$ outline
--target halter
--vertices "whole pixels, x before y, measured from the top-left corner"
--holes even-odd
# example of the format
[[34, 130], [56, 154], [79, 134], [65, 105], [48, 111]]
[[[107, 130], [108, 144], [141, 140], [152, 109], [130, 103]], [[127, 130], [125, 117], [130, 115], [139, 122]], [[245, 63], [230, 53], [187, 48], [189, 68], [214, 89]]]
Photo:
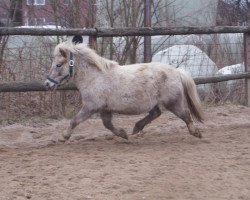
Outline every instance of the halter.
[[[70, 52], [70, 56], [69, 67], [69, 73], [64, 76], [58, 81], [55, 80], [48, 75], [47, 77], [47, 81], [48, 79], [49, 81], [54, 83], [54, 84], [58, 85], [63, 81], [66, 79], [69, 80], [69, 77], [70, 79], [73, 75], [74, 58], [74, 57], [72, 52]], [[57, 67], [61, 67], [63, 65], [59, 64], [58, 63]]]

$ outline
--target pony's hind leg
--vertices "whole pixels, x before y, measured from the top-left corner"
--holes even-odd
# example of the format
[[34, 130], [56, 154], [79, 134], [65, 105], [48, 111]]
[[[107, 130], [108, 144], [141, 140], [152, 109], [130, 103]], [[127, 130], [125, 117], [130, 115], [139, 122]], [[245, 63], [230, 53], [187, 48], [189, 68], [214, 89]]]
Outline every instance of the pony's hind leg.
[[201, 138], [202, 138], [202, 134], [200, 132], [198, 128], [196, 128], [193, 122], [191, 115], [190, 110], [188, 106], [186, 101], [184, 99], [180, 98], [173, 103], [166, 105], [164, 105], [166, 109], [170, 111], [175, 114], [175, 115], [183, 120], [186, 124], [188, 128], [190, 134], [196, 137]]
[[145, 118], [142, 119], [137, 122], [136, 123], [133, 129], [133, 130], [132, 134], [136, 134], [141, 131], [142, 131], [145, 126], [150, 123], [155, 119], [161, 115], [161, 112], [158, 106], [158, 105], [154, 107]]
[[112, 113], [109, 111], [101, 111], [101, 118], [104, 126], [117, 136], [121, 137], [125, 139], [128, 139], [128, 137], [124, 129], [119, 128], [115, 128], [112, 123]]

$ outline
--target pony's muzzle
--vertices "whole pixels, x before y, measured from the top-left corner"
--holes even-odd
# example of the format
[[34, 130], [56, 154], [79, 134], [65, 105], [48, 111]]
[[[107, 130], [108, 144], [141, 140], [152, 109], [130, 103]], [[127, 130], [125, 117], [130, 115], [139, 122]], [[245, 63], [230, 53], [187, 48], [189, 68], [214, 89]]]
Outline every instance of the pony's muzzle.
[[52, 82], [48, 80], [47, 79], [44, 83], [44, 87], [45, 86], [47, 90], [53, 90], [55, 88], [55, 84]]

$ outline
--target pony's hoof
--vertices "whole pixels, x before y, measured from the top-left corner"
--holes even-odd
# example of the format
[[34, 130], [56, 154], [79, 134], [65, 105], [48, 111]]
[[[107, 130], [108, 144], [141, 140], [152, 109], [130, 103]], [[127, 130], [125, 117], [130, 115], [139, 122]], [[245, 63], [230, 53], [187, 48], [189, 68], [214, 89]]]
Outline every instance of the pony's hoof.
[[123, 138], [127, 140], [128, 140], [128, 137], [126, 132], [124, 131], [126, 130], [120, 129], [119, 132], [118, 136]]
[[68, 135], [64, 134], [62, 136], [58, 138], [58, 142], [62, 142], [63, 143], [67, 141], [70, 137], [70, 135], [66, 134]]
[[199, 130], [196, 130], [192, 135], [196, 137], [201, 139], [202, 137], [202, 135]]
[[140, 132], [142, 130], [136, 126], [135, 126], [133, 130], [132, 135], [134, 135]]
[[59, 143], [64, 143], [68, 140], [63, 137], [59, 137], [58, 140]]

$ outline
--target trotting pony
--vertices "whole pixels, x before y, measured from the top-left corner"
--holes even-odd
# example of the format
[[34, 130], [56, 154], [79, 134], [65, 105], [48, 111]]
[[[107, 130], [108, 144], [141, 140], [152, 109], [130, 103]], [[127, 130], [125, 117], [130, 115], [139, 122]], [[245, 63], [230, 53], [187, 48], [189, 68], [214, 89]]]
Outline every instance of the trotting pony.
[[194, 125], [193, 120], [203, 122], [203, 114], [195, 83], [190, 75], [181, 70], [162, 63], [145, 63], [121, 66], [115, 62], [101, 57], [92, 50], [82, 43], [82, 36], [74, 36], [73, 39], [59, 44], [55, 47], [53, 61], [51, 69], [44, 84], [51, 90], [71, 79], [74, 81], [81, 94], [83, 106], [76, 116], [71, 121], [67, 132], [63, 134], [63, 141], [69, 139], [75, 127], [80, 123], [86, 120], [93, 114], [99, 112], [104, 126], [118, 136], [127, 139], [129, 138], [124, 130], [113, 125], [112, 120], [112, 114], [117, 113], [129, 115], [135, 115], [148, 112], [147, 116], [135, 123], [132, 135], [142, 131], [145, 126], [162, 114], [159, 105], [163, 105], [167, 109], [183, 120], [186, 124], [190, 134], [201, 139], [202, 136], [200, 132]]

